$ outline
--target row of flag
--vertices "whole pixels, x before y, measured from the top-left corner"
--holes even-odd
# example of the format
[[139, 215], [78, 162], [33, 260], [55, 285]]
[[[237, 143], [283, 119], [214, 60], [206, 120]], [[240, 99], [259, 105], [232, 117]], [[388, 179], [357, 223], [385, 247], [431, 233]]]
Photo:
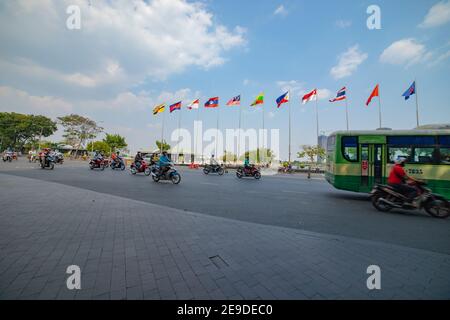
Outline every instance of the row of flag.
[[[314, 89], [302, 97], [302, 104], [305, 104], [311, 101], [317, 101], [318, 95], [318, 90]], [[329, 100], [329, 102], [335, 102], [347, 99], [346, 92], [346, 87], [339, 90], [334, 98]], [[281, 108], [281, 105], [290, 101], [290, 95], [288, 91], [276, 99], [277, 108]], [[217, 108], [219, 105], [219, 97], [211, 97], [204, 105], [205, 108]], [[411, 95], [416, 94], [415, 80], [408, 89], [402, 96], [407, 100], [409, 99]], [[229, 100], [226, 105], [229, 106], [240, 106], [242, 96], [238, 95]], [[377, 84], [366, 102], [366, 106], [369, 105], [374, 97], [379, 97], [379, 85]], [[264, 93], [260, 93], [250, 106], [256, 106], [264, 103]], [[199, 99], [196, 99], [186, 106], [188, 110], [198, 109], [200, 105]], [[166, 104], [161, 104], [154, 107], [153, 112], [154, 115], [164, 112]], [[182, 102], [180, 101], [169, 106], [170, 113], [181, 109]]]

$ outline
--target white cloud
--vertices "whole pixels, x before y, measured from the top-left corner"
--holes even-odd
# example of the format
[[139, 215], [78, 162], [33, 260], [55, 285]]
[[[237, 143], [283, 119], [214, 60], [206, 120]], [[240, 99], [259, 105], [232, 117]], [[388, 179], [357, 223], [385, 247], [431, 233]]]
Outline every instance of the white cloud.
[[380, 57], [380, 62], [396, 65], [404, 65], [407, 67], [413, 64], [423, 62], [429, 60], [431, 56], [431, 53], [427, 51], [426, 46], [416, 41], [415, 39], [410, 38], [400, 40], [393, 43], [387, 48], [383, 52]]
[[425, 28], [430, 28], [440, 26], [445, 24], [450, 21], [450, 1], [442, 1], [431, 7], [424, 20], [418, 27]]
[[[57, 82], [60, 90], [64, 90], [63, 84], [68, 91], [80, 90], [90, 90], [95, 92], [99, 87], [108, 88], [111, 97], [147, 79], [157, 81], [182, 72], [191, 66], [207, 69], [224, 64], [226, 60], [226, 52], [240, 46], [245, 46], [245, 29], [237, 25], [231, 30], [223, 25], [216, 23], [214, 16], [201, 2], [189, 2], [182, 0], [155, 0], [151, 1], [105, 0], [88, 1], [82, 0], [36, 0], [34, 1], [10, 1], [3, 3], [0, 12], [0, 30], [8, 30], [0, 33], [0, 64], [8, 64], [8, 69], [0, 74], [1, 83], [21, 83], [24, 87], [32, 81], [41, 82], [42, 88], [54, 88], [53, 82]], [[69, 30], [65, 27], [67, 18], [66, 9], [68, 5], [78, 5], [81, 10], [81, 30]], [[23, 60], [33, 67], [27, 70], [22, 64]], [[35, 88], [31, 83], [25, 90]]]
[[342, 28], [343, 29], [348, 28], [352, 25], [352, 21], [350, 20], [343, 20], [341, 19], [336, 21], [336, 25], [338, 28]]
[[0, 111], [9, 112], [18, 112], [42, 114], [52, 116], [65, 114], [71, 112], [73, 108], [72, 104], [62, 99], [49, 96], [43, 96], [33, 95], [21, 90], [6, 86], [0, 86]]
[[332, 92], [328, 89], [322, 88], [324, 89], [318, 89], [318, 96], [319, 100], [326, 100], [330, 98], [332, 94]]
[[283, 6], [285, 5], [281, 5], [277, 7], [273, 14], [276, 15], [284, 16], [288, 15], [288, 10]]
[[340, 55], [339, 58], [338, 64], [330, 70], [330, 74], [336, 79], [341, 79], [349, 76], [353, 74], [357, 70], [358, 66], [364, 62], [368, 58], [368, 54], [363, 52], [359, 50], [359, 45], [354, 45], [345, 52]]
[[277, 81], [276, 84], [279, 87], [282, 92], [290, 91], [292, 96], [295, 95], [299, 95], [302, 90], [304, 90], [304, 83], [297, 80], [290, 80], [286, 81], [282, 80], [281, 81]]

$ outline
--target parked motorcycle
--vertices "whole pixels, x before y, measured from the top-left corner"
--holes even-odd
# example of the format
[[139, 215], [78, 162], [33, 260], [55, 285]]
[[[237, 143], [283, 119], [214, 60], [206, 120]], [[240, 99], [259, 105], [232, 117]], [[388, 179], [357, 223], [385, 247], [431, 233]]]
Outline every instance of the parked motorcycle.
[[162, 172], [160, 167], [156, 165], [155, 164], [152, 168], [151, 172], [152, 178], [154, 182], [158, 182], [161, 180], [168, 180], [172, 181], [173, 184], [179, 184], [181, 180], [181, 176], [171, 164], [169, 168], [167, 168]]
[[383, 212], [387, 212], [395, 208], [410, 210], [423, 209], [430, 215], [437, 218], [447, 218], [450, 214], [450, 203], [442, 196], [433, 193], [429, 188], [425, 187], [426, 183], [422, 181], [414, 180], [409, 184], [415, 188], [416, 188], [417, 196], [414, 201], [416, 204], [412, 204], [407, 197], [400, 193], [391, 186], [387, 185], [375, 185], [371, 193], [371, 198], [373, 206], [378, 210]]
[[118, 157], [110, 163], [110, 167], [112, 170], [119, 169], [123, 171], [126, 167], [124, 162], [122, 158]]
[[217, 173], [218, 175], [222, 175], [226, 172], [225, 171], [222, 165], [205, 165], [204, 169], [203, 170], [204, 174], [208, 175], [210, 173]]
[[144, 173], [145, 176], [149, 176], [151, 173], [151, 169], [146, 161], [143, 160], [138, 168], [134, 162], [130, 165], [130, 172], [134, 175], [136, 175], [138, 173]]
[[10, 153], [6, 153], [2, 156], [4, 157], [2, 158], [4, 162], [9, 161], [7, 162], [12, 162], [13, 158], [12, 154]]
[[236, 172], [236, 176], [241, 179], [243, 177], [254, 177], [255, 179], [259, 179], [261, 178], [261, 174], [259, 170], [256, 166], [252, 165], [251, 166], [247, 168], [243, 167], [239, 167]]
[[49, 155], [48, 156], [44, 156], [40, 164], [41, 164], [41, 169], [49, 168], [49, 169], [53, 170], [55, 165], [55, 158], [53, 156]]
[[92, 170], [97, 168], [103, 171], [107, 165], [107, 161], [106, 163], [104, 159], [91, 159], [89, 163], [90, 169]]

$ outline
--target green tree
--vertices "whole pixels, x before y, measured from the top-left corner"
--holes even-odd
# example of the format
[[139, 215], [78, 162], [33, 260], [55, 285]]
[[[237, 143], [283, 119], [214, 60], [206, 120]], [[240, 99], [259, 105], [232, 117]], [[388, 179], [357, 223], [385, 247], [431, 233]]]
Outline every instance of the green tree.
[[106, 134], [106, 136], [103, 140], [104, 142], [108, 144], [113, 152], [117, 151], [115, 150], [120, 150], [128, 146], [127, 145], [125, 138], [121, 136], [118, 134]]
[[53, 134], [57, 129], [56, 123], [47, 117], [39, 115], [24, 115], [26, 114], [0, 112], [0, 144], [3, 149], [10, 146], [18, 150], [23, 150], [25, 144], [32, 144], [43, 137], [47, 137]]
[[156, 143], [157, 148], [161, 151], [166, 151], [170, 150], [171, 146], [169, 144], [168, 145], [164, 139], [162, 142], [157, 140]]
[[76, 149], [76, 157], [78, 154], [78, 150], [85, 144], [88, 139], [92, 139], [96, 137], [103, 129], [102, 127], [98, 126], [96, 122], [86, 117], [74, 114], [62, 117], [58, 117], [59, 122], [64, 128], [65, 133], [64, 138], [69, 141], [73, 141], [74, 146]]
[[223, 156], [222, 157], [222, 161], [226, 163], [232, 162], [236, 162], [237, 160], [237, 156], [234, 154], [230, 152], [225, 151]]
[[305, 158], [305, 157], [309, 159], [311, 163], [315, 162], [317, 159], [317, 157], [322, 157], [322, 159], [325, 155], [325, 150], [319, 146], [303, 145], [301, 151], [297, 153], [298, 158]]
[[240, 158], [241, 161], [245, 160], [246, 157], [248, 157], [251, 163], [252, 162], [269, 164], [271, 164], [275, 157], [273, 151], [269, 149], [262, 149], [258, 148], [258, 149], [250, 151], [245, 152]]
[[87, 149], [90, 150], [99, 151], [103, 153], [103, 155], [108, 156], [110, 156], [111, 150], [111, 148], [109, 144], [104, 141], [92, 141], [87, 144]]

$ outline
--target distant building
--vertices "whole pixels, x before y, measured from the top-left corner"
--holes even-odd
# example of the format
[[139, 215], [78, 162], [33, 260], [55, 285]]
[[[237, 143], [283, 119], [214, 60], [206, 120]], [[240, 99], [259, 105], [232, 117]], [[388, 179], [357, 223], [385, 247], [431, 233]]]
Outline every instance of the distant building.
[[[318, 140], [318, 141], [317, 145], [322, 148], [322, 149], [326, 151], [327, 149], [327, 143], [328, 137], [325, 135], [319, 135]], [[324, 162], [325, 159], [321, 157], [318, 157], [318, 163], [320, 163]]]

